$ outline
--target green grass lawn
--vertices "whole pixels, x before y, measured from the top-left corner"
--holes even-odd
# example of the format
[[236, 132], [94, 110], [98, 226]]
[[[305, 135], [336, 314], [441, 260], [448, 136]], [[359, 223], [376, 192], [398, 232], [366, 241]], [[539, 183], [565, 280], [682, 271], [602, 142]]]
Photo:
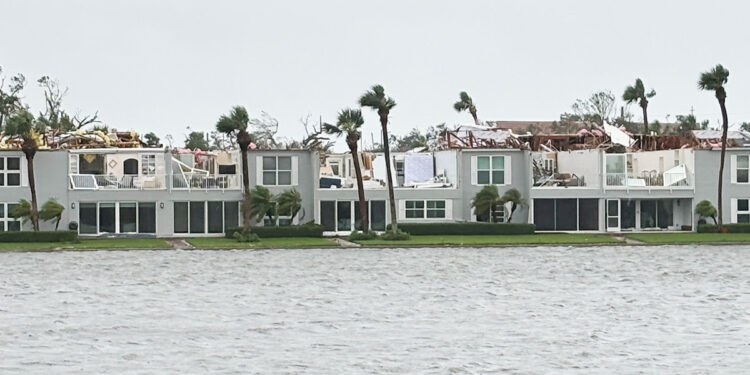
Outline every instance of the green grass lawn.
[[395, 247], [402, 246], [416, 246], [445, 245], [470, 246], [491, 245], [556, 244], [584, 244], [607, 243], [621, 243], [616, 239], [608, 235], [596, 234], [534, 234], [532, 235], [412, 235], [410, 239], [405, 241], [367, 240], [357, 242], [363, 245], [387, 245]]
[[0, 242], [0, 251], [25, 251], [46, 250], [61, 249], [82, 250], [115, 249], [168, 249], [172, 247], [165, 241], [161, 239], [149, 238], [109, 238], [107, 239], [82, 239], [80, 243], [60, 242], [41, 242], [37, 243], [27, 242]]
[[650, 244], [670, 244], [693, 243], [741, 243], [745, 242], [750, 243], [750, 233], [637, 233], [625, 235], [626, 237], [635, 240]]
[[239, 242], [234, 239], [211, 237], [209, 238], [190, 238], [186, 240], [197, 249], [235, 249], [256, 248], [260, 249], [273, 248], [313, 248], [338, 246], [338, 244], [332, 240], [327, 238], [305, 237], [273, 238], [262, 238], [259, 242], [251, 243], [243, 243]]

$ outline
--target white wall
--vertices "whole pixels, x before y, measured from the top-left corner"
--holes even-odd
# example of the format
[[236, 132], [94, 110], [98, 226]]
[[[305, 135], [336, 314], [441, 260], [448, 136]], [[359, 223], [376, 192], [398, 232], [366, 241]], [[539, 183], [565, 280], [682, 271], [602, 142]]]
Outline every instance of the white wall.
[[574, 151], [561, 151], [557, 153], [557, 169], [558, 173], [571, 173], [579, 176], [583, 176], [587, 187], [595, 187], [600, 185], [600, 152], [597, 150], [576, 150]]

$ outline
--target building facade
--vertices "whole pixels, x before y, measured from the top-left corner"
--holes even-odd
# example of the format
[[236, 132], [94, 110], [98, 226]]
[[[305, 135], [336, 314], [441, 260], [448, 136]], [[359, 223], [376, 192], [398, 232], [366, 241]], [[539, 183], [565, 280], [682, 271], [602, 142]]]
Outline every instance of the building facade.
[[[538, 231], [583, 231], [602, 232], [641, 231], [694, 231], [700, 218], [694, 214], [696, 204], [705, 199], [717, 205], [719, 150], [683, 148], [666, 150], [610, 153], [601, 149], [562, 151], [503, 148], [471, 148], [391, 154], [398, 222], [464, 222], [483, 221], [508, 222], [511, 206], [498, 206], [490, 219], [490, 213], [475, 213], [470, 206], [475, 195], [484, 185], [497, 185], [500, 194], [514, 188], [527, 202], [512, 213], [512, 223], [535, 223]], [[220, 236], [228, 228], [241, 226], [242, 170], [239, 152], [200, 153], [159, 148], [104, 148], [38, 152], [34, 160], [38, 203], [54, 198], [65, 207], [60, 229], [74, 228], [83, 236], [155, 236], [159, 237]], [[346, 234], [359, 227], [359, 205], [351, 154], [321, 154], [307, 150], [252, 150], [248, 154], [250, 184], [266, 186], [273, 195], [295, 188], [302, 198], [302, 208], [295, 217], [279, 213], [252, 225], [291, 225], [314, 221], [322, 225], [327, 235]], [[728, 148], [724, 180], [724, 223], [750, 222], [750, 147]], [[31, 230], [30, 224], [12, 218], [10, 212], [20, 199], [30, 199], [25, 158], [21, 151], [0, 151], [0, 230]], [[383, 154], [358, 154], [363, 172], [370, 230], [383, 231], [390, 219]], [[42, 230], [53, 230], [55, 223], [40, 222]]]

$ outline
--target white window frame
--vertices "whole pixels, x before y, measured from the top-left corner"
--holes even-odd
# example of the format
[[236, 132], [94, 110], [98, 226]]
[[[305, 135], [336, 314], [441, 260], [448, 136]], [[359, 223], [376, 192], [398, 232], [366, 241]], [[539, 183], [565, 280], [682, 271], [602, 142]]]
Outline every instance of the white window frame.
[[[294, 218], [290, 215], [278, 215], [274, 216], [275, 222], [270, 222], [265, 214], [262, 220], [263, 226], [279, 226], [279, 222], [282, 220], [288, 220], [288, 224], [283, 226], [289, 226], [294, 225]], [[274, 211], [278, 209], [278, 203], [274, 203]], [[291, 214], [291, 212], [288, 213]]]
[[[746, 198], [742, 199], [737, 199], [736, 202], [736, 214], [734, 215], [735, 223], [740, 223], [739, 217], [742, 215], [746, 215], [750, 218], [750, 198]], [[747, 204], [747, 209], [745, 210], [740, 210], [740, 201], [745, 201]]]
[[[3, 177], [1, 181], [0, 187], [19, 187], [24, 185], [23, 181], [22, 168], [22, 161], [20, 156], [0, 156], [0, 159], [2, 159], [2, 169], [0, 169], [0, 173]], [[18, 163], [19, 167], [17, 170], [12, 170], [8, 169], [8, 159], [18, 159]], [[19, 185], [8, 185], [8, 175], [18, 175]]]
[[[739, 184], [750, 184], [750, 155], [737, 155], [732, 158], [734, 159], [733, 182]], [[748, 180], [746, 181], [739, 181], [739, 171], [743, 170], [747, 172]], [[740, 168], [740, 159], [743, 158], [747, 160], [747, 168]]]
[[[224, 200], [207, 200], [203, 201], [199, 200], [181, 200], [172, 202], [172, 210], [171, 214], [174, 219], [174, 203], [187, 203], [187, 232], [174, 232], [174, 220], [172, 224], [172, 234], [186, 236], [215, 236], [226, 233], [227, 228], [226, 223], [226, 203], [233, 203], [237, 204], [237, 221], [238, 225], [242, 226], [242, 201]], [[209, 202], [221, 202], [222, 212], [221, 216], [222, 218], [222, 231], [218, 233], [209, 232], [208, 224], [209, 220], [208, 205]], [[204, 207], [203, 232], [190, 232], [191, 217], [190, 214], [190, 202], [202, 202]]]
[[[158, 216], [159, 202], [155, 201], [98, 201], [94, 202], [90, 201], [80, 201], [76, 203], [79, 208], [78, 215], [78, 231], [80, 235], [87, 236], [94, 236], [107, 233], [114, 234], [141, 234], [156, 235], [158, 232]], [[96, 204], [96, 233], [80, 233], [80, 207], [81, 203], [92, 204]], [[154, 218], [155, 229], [155, 233], [140, 233], [140, 212], [141, 204], [145, 204], [147, 203], [153, 203], [156, 210]], [[136, 212], [135, 219], [135, 232], [121, 232], [120, 227], [120, 205], [124, 203], [127, 204], [135, 204]], [[102, 232], [100, 229], [100, 204], [114, 204], [115, 212], [115, 232]]]
[[23, 223], [21, 219], [16, 219], [12, 217], [11, 212], [10, 206], [18, 204], [14, 202], [0, 202], [0, 207], [2, 207], [4, 213], [3, 217], [0, 217], [0, 232], [7, 232], [9, 227], [9, 223], [15, 222], [19, 223], [19, 231], [23, 231]]
[[[328, 233], [347, 233], [355, 230], [359, 230], [358, 228], [354, 228], [357, 219], [355, 205], [359, 206], [359, 200], [347, 200], [323, 199], [318, 201], [317, 205], [319, 213], [318, 211], [317, 223], [321, 223], [321, 217], [322, 213], [321, 204], [323, 201], [330, 202], [334, 202], [334, 226], [337, 230], [338, 220], [338, 202], [342, 202], [346, 201], [351, 202], [350, 209], [351, 220], [350, 231], [325, 231]], [[384, 218], [386, 225], [386, 229], [389, 222], [389, 216], [387, 200], [381, 199], [374, 199], [372, 200], [367, 200], [368, 224], [368, 230], [372, 230], [372, 202], [385, 202], [385, 207]]]
[[[486, 222], [498, 223], [506, 223], [507, 217], [507, 210], [504, 204], [500, 203], [496, 205], [495, 220], [497, 221], [488, 221]], [[474, 222], [484, 222], [486, 221], [479, 221], [475, 211], [472, 209], [472, 217]], [[491, 211], [488, 215], [491, 215]]]
[[[401, 213], [402, 219], [407, 220], [444, 220], [448, 219], [450, 211], [448, 200], [444, 199], [404, 199], [402, 204]], [[427, 212], [429, 211], [443, 211], [443, 217], [428, 217]], [[431, 203], [436, 203], [440, 202], [444, 203], [442, 208], [434, 207], [429, 207]], [[422, 214], [418, 217], [408, 217], [406, 212], [413, 212]], [[422, 207], [417, 207], [416, 203], [420, 203]], [[410, 203], [414, 203], [413, 207], [409, 207]]]
[[152, 176], [156, 175], [156, 154], [142, 154], [140, 159], [141, 167], [140, 171], [142, 176]]
[[[508, 183], [505, 175], [507, 167], [506, 166], [506, 159], [507, 159], [505, 155], [481, 155], [476, 157], [477, 158], [475, 174], [475, 178], [478, 185], [507, 185]], [[479, 172], [488, 172], [489, 176], [489, 180], [487, 184], [479, 183]], [[494, 172], [502, 172], [503, 179], [503, 183], [497, 183], [493, 180]], [[488, 158], [488, 162], [489, 168], [487, 169], [479, 167], [479, 160], [483, 158]], [[496, 168], [494, 164], [494, 158], [503, 158], [503, 168]]]
[[[258, 185], [269, 186], [291, 186], [295, 185], [294, 166], [294, 157], [290, 156], [260, 156], [261, 163], [258, 167], [260, 171], [260, 179], [257, 183]], [[288, 172], [290, 176], [290, 184], [279, 184], [279, 174], [283, 172]], [[279, 169], [279, 158], [289, 158], [290, 162], [290, 169]], [[275, 158], [275, 169], [265, 169], [265, 166], [263, 162], [265, 158]], [[267, 173], [274, 173], [274, 184], [269, 184], [265, 183], [264, 175]]]

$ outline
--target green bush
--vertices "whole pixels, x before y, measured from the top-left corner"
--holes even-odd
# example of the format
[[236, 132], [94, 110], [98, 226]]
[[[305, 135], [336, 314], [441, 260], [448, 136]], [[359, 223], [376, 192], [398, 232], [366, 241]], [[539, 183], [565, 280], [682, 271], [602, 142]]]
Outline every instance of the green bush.
[[[251, 227], [250, 231], [256, 234], [261, 238], [292, 237], [323, 237], [323, 230], [322, 226], [315, 224], [303, 224], [305, 225], [285, 226], [263, 226]], [[226, 230], [225, 234], [227, 238], [234, 238], [234, 232], [242, 232], [242, 228], [231, 228]]]
[[16, 232], [0, 232], [0, 242], [78, 242], [78, 233], [75, 231], [40, 231], [36, 232], [32, 231], [20, 231]]
[[399, 229], [407, 232], [413, 235], [501, 235], [524, 234], [533, 234], [535, 231], [535, 224], [507, 223], [488, 223], [466, 222], [464, 223], [399, 223]]
[[246, 243], [251, 242], [258, 242], [260, 239], [258, 235], [252, 232], [248, 232], [246, 233], [241, 231], [238, 231], [234, 232], [233, 236], [238, 242], [242, 242]]
[[380, 236], [381, 239], [391, 241], [405, 241], [410, 239], [410, 234], [402, 231], [399, 228], [399, 231], [395, 234], [391, 231], [390, 230], [384, 233]]
[[364, 232], [356, 231], [351, 233], [348, 237], [349, 242], [350, 241], [354, 241], [369, 240], [376, 239], [378, 236], [376, 232], [372, 231]]
[[[732, 224], [724, 224], [724, 229], [725, 227], [728, 233], [750, 233], [750, 223], [734, 223]], [[697, 231], [700, 233], [718, 233], [718, 226], [713, 224], [699, 224]]]

